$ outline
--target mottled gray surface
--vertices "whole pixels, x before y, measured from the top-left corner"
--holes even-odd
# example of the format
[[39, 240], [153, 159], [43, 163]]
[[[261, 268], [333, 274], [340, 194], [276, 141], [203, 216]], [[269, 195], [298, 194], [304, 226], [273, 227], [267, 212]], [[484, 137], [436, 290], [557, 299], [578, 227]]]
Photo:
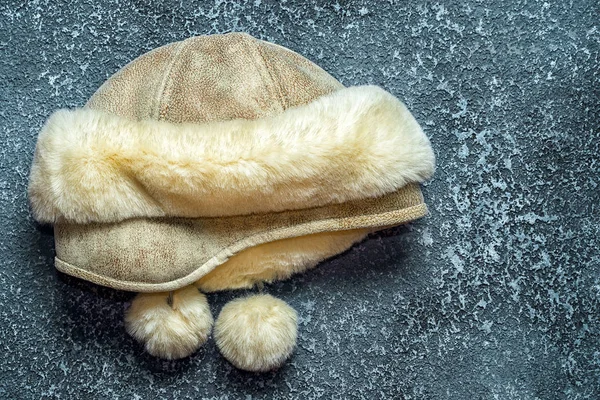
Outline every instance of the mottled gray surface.
[[[212, 1], [199, 5], [190, 1], [102, 0], [67, 1], [2, 1], [0, 8], [1, 195], [0, 278], [0, 398], [110, 398], [121, 399], [178, 398], [257, 399], [261, 398], [470, 399], [600, 399], [600, 257], [598, 252], [600, 227], [600, 105], [600, 7], [597, 1], [463, 1], [429, 2], [295, 0]], [[345, 84], [379, 84], [405, 100], [430, 137], [439, 160], [435, 178], [423, 189], [432, 215], [412, 225], [381, 233], [307, 274], [265, 288], [294, 306], [301, 316], [299, 346], [292, 360], [278, 372], [261, 375], [239, 372], [220, 357], [212, 341], [190, 359], [169, 363], [149, 357], [123, 330], [122, 313], [133, 294], [101, 288], [58, 274], [52, 267], [53, 241], [51, 231], [38, 227], [30, 218], [25, 191], [36, 136], [45, 118], [56, 108], [80, 106], [108, 76], [137, 56], [157, 46], [193, 35], [241, 30], [291, 48], [317, 62]], [[237, 292], [209, 296], [214, 315]]]

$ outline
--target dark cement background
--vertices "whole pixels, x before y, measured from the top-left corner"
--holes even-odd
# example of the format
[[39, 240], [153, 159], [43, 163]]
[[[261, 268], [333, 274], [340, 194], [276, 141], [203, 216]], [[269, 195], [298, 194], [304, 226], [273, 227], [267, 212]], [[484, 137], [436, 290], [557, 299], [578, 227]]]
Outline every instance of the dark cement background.
[[[600, 7], [598, 1], [412, 1], [379, 1], [269, 0], [204, 2], [143, 0], [3, 1], [0, 7], [1, 146], [0, 205], [0, 398], [127, 399], [171, 398], [254, 399], [290, 398], [307, 399], [600, 399], [600, 239], [600, 115]], [[381, 233], [309, 273], [265, 288], [294, 306], [301, 316], [299, 346], [292, 360], [279, 372], [262, 375], [238, 372], [220, 357], [212, 341], [192, 358], [170, 363], [149, 357], [123, 330], [122, 311], [133, 294], [104, 289], [58, 274], [52, 267], [53, 241], [51, 231], [36, 227], [29, 214], [25, 191], [36, 135], [46, 117], [56, 108], [81, 106], [103, 81], [130, 60], [155, 47], [193, 35], [241, 30], [288, 47], [315, 61], [347, 85], [379, 84], [405, 101], [430, 136], [439, 161], [435, 178], [423, 189], [432, 215], [411, 225]], [[237, 292], [209, 296], [214, 314]]]

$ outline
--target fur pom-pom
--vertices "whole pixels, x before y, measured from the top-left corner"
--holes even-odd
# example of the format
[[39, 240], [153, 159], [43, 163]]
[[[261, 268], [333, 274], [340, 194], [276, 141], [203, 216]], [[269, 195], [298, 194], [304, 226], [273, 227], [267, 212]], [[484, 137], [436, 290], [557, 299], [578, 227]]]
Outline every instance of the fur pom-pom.
[[283, 301], [269, 295], [256, 295], [234, 300], [224, 306], [216, 322], [214, 336], [218, 347], [224, 357], [236, 367], [248, 371], [267, 371], [277, 368], [291, 355], [296, 344], [297, 334], [297, 316], [296, 311]]
[[128, 333], [139, 341], [145, 344], [145, 348], [150, 354], [160, 358], [171, 359], [177, 359], [189, 356], [206, 342], [213, 323], [213, 319], [205, 295], [192, 285], [170, 293], [139, 293], [125, 314], [125, 326]]

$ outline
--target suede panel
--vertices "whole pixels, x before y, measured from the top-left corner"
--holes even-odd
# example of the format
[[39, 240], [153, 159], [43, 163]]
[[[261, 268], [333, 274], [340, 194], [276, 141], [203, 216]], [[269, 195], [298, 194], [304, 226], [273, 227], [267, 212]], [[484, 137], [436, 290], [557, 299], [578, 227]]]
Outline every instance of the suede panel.
[[183, 42], [179, 42], [160, 47], [145, 54], [128, 64], [108, 79], [87, 102], [86, 107], [101, 110], [125, 117], [137, 119], [156, 119], [162, 94], [165, 78], [183, 46]]
[[[149, 292], [174, 290], [194, 282], [210, 273], [208, 291], [249, 286], [254, 282], [236, 274], [235, 268], [217, 268], [233, 256], [255, 246], [264, 247], [264, 256], [277, 257], [277, 253], [270, 253], [269, 242], [287, 240], [293, 247], [295, 238], [326, 232], [331, 235], [314, 237], [321, 243], [332, 242], [313, 252], [313, 259], [321, 260], [344, 250], [373, 230], [405, 223], [423, 216], [427, 211], [418, 185], [412, 184], [384, 197], [304, 210], [237, 217], [183, 219], [179, 218], [133, 219], [111, 224], [78, 225], [58, 220], [55, 225], [56, 267], [65, 273], [116, 289]], [[290, 107], [305, 104], [321, 96], [343, 88], [341, 84], [322, 69], [303, 57], [283, 47], [258, 40], [246, 34], [232, 34], [195, 37], [156, 49], [136, 59], [114, 75], [93, 95], [85, 106], [134, 119], [158, 119], [178, 123], [238, 119], [255, 119], [279, 113]], [[288, 265], [283, 263], [271, 271], [269, 281], [281, 276], [289, 276]], [[311, 267], [311, 263], [294, 266], [295, 272]], [[203, 288], [202, 279], [197, 284]]]

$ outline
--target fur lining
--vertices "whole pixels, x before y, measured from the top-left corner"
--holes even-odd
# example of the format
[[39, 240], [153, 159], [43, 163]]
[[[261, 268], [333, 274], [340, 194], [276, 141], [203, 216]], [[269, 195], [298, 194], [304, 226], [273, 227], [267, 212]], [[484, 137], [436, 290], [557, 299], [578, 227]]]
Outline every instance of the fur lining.
[[323, 232], [291, 238], [277, 240], [249, 247], [232, 256], [225, 262], [202, 277], [195, 284], [202, 292], [210, 292], [237, 289], [249, 289], [264, 282], [271, 283], [278, 280], [286, 279], [295, 274], [303, 272], [314, 267], [320, 262], [344, 251], [357, 242], [364, 239], [368, 233], [375, 229], [366, 229], [346, 230], [330, 232]]
[[399, 100], [378, 87], [364, 86], [344, 89], [278, 115], [255, 120], [236, 120], [198, 124], [181, 124], [152, 120], [136, 121], [91, 109], [59, 110], [51, 116], [40, 133], [30, 177], [29, 194], [34, 214], [38, 221], [52, 223], [59, 217], [78, 223], [113, 222], [134, 217], [157, 217], [162, 216], [195, 217], [226, 216], [306, 208], [382, 195], [393, 191], [410, 182], [420, 182], [430, 177], [434, 168], [434, 157], [429, 141], [411, 114]]

